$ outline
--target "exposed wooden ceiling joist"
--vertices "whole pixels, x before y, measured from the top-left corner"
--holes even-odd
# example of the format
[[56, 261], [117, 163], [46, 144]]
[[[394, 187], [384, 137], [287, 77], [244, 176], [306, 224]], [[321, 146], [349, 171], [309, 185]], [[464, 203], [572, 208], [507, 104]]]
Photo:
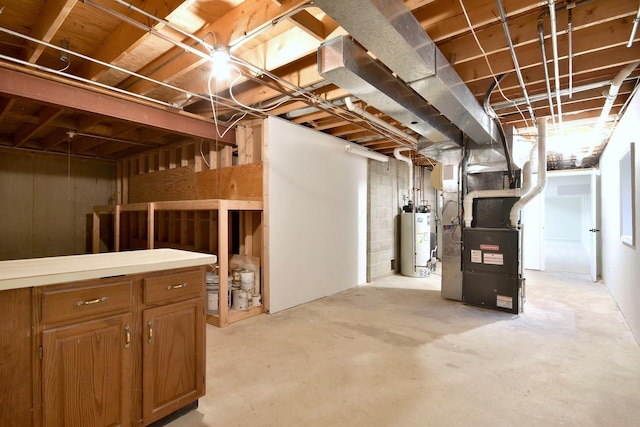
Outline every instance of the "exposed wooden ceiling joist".
[[[122, 106], [100, 109], [95, 106], [63, 101], [61, 97], [14, 94], [10, 89], [0, 91], [0, 138], [3, 144], [61, 151], [68, 148], [68, 129], [112, 139], [94, 140], [77, 139], [75, 146], [79, 152], [115, 158], [136, 152], [134, 141], [154, 147], [191, 138], [214, 138], [216, 133], [209, 94], [213, 88], [216, 112], [223, 121], [249, 111], [253, 116], [277, 115], [303, 125], [353, 141], [387, 154], [401, 143], [345, 109], [343, 99], [352, 94], [325, 81], [318, 72], [317, 47], [329, 38], [347, 33], [314, 3], [298, 0], [124, 0], [159, 19], [151, 19], [115, 0], [3, 0], [0, 16], [0, 53], [7, 62], [2, 68], [61, 84], [67, 75], [81, 77], [106, 86], [99, 88], [75, 82], [68, 83], [86, 102], [89, 98], [84, 89], [99, 97], [108, 96], [139, 106], [119, 115]], [[480, 104], [497, 73], [509, 73], [490, 97], [490, 105], [504, 105], [504, 97], [521, 100], [523, 96], [495, 0], [407, 0], [403, 1]], [[598, 95], [624, 66], [640, 59], [640, 33], [630, 48], [625, 47], [639, 6], [637, 0], [592, 0], [572, 2], [572, 87], [599, 84], [570, 98], [562, 96], [564, 119], [570, 129], [570, 122], [596, 120], [604, 102]], [[543, 24], [548, 71], [553, 71], [547, 3], [531, 0], [501, 0], [523, 78], [537, 116], [550, 114], [543, 64], [538, 38], [538, 20]], [[251, 65], [233, 85], [232, 92], [238, 104], [232, 99], [228, 82], [215, 80], [215, 87], [209, 88], [210, 64], [208, 48], [215, 45], [232, 46], [232, 55]], [[567, 2], [556, 2], [560, 82], [563, 92], [569, 85], [568, 19]], [[70, 51], [111, 64], [110, 68], [71, 54], [71, 62], [61, 61], [60, 51], [15, 35], [22, 34], [60, 47], [62, 40], [70, 41]], [[522, 132], [533, 133], [530, 120], [524, 120], [513, 106], [496, 109], [504, 124], [513, 124]], [[638, 69], [622, 87], [606, 123], [610, 123], [637, 85]], [[404, 133], [413, 134], [406, 123], [399, 123], [383, 112], [366, 105], [366, 109]], [[160, 101], [163, 107], [106, 91], [109, 86]], [[162, 119], [149, 120], [141, 114], [142, 107], [165, 113]], [[472, 33], [460, 4], [464, 5], [483, 54]], [[277, 105], [259, 113], [249, 108]], [[47, 73], [33, 73], [34, 66], [51, 70]], [[146, 80], [129, 74], [136, 73], [157, 81]], [[11, 58], [33, 64], [11, 63]], [[128, 140], [131, 144], [117, 143], [118, 139]]]

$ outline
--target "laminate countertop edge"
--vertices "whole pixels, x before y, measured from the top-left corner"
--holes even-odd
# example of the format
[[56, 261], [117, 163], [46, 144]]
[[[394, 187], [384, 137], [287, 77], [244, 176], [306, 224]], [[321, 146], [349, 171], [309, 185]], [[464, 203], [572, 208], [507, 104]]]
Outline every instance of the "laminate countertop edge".
[[40, 286], [117, 276], [215, 264], [217, 260], [217, 255], [173, 249], [152, 249], [144, 250], [53, 257], [0, 261], [0, 291], [6, 290]]

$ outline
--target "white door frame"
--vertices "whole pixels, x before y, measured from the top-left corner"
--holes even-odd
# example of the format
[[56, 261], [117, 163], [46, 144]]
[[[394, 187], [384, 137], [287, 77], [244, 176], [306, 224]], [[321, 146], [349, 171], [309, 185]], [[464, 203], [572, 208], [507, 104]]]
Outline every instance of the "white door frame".
[[591, 277], [594, 282], [598, 281], [601, 274], [600, 264], [601, 240], [601, 220], [600, 209], [601, 205], [600, 182], [600, 171], [595, 169], [591, 172], [591, 204], [590, 208], [591, 214], [592, 237], [590, 242], [591, 246], [590, 255]]

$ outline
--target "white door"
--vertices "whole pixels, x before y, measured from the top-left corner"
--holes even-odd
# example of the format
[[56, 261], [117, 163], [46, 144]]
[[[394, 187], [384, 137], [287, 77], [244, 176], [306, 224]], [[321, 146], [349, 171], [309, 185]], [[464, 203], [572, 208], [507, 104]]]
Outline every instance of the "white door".
[[592, 236], [590, 240], [590, 267], [591, 277], [594, 282], [596, 282], [600, 275], [600, 268], [599, 264], [600, 260], [600, 230], [601, 226], [600, 215], [600, 175], [598, 170], [593, 170], [591, 176], [591, 204], [590, 208], [591, 214], [591, 221], [592, 227], [590, 230]]

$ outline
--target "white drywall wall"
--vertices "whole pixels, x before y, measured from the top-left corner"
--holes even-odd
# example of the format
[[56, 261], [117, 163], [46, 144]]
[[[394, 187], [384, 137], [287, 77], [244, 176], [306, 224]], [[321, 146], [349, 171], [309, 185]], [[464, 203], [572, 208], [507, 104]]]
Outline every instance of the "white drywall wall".
[[[521, 211], [521, 219], [523, 226], [523, 260], [525, 269], [544, 270], [544, 249], [543, 251], [544, 237], [543, 229], [545, 221], [544, 196], [544, 190], [543, 193], [533, 198]], [[537, 175], [535, 175], [534, 182], [537, 180]]]
[[265, 137], [266, 147], [266, 162], [269, 256], [270, 312], [273, 313], [356, 286], [366, 281], [366, 214], [367, 192], [367, 159], [345, 152], [345, 141], [271, 116], [266, 121]]
[[[602, 253], [602, 275], [605, 282], [619, 306], [638, 342], [640, 342], [640, 286], [638, 282], [640, 275], [640, 243], [637, 229], [640, 225], [640, 157], [639, 153], [640, 137], [637, 124], [640, 117], [640, 97], [636, 94], [619, 123], [600, 160], [601, 177]], [[635, 242], [635, 248], [623, 244], [620, 237], [620, 172], [619, 161], [631, 141], [636, 143], [635, 172], [635, 223], [636, 227]]]
[[546, 220], [545, 227], [545, 239], [558, 240], [581, 241], [582, 207], [582, 200], [578, 197], [549, 197], [545, 199], [545, 216]]

